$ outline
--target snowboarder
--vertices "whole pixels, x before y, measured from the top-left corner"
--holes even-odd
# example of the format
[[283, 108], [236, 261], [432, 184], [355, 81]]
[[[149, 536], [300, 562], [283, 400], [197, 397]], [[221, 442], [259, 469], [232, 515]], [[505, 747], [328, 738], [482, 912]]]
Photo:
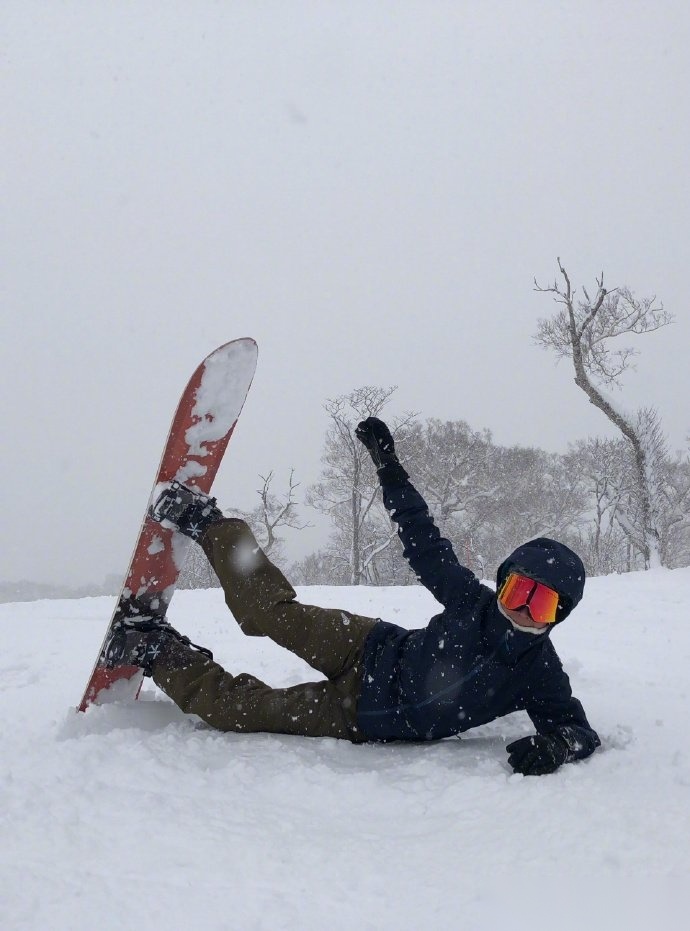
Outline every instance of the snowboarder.
[[384, 422], [371, 416], [359, 424], [355, 434], [369, 451], [376, 466], [386, 506], [396, 524], [409, 565], [444, 608], [425, 628], [411, 631], [382, 620], [298, 603], [295, 591], [278, 568], [269, 561], [243, 520], [223, 517], [214, 500], [176, 483], [163, 491], [149, 513], [201, 543], [223, 587], [227, 604], [245, 635], [269, 637], [326, 675], [324, 680], [276, 690], [249, 674], [231, 675], [214, 661], [210, 652], [191, 643], [168, 624], [147, 615], [145, 603], [138, 619], [127, 618], [115, 631], [107, 651], [113, 662], [138, 664], [181, 709], [222, 730], [336, 737], [356, 742], [398, 740], [426, 741], [452, 736], [518, 710], [526, 710], [538, 733], [515, 740], [507, 748], [512, 769], [527, 776], [551, 773], [562, 764], [587, 757], [601, 744], [571, 688], [551, 641], [550, 632], [567, 617], [582, 597], [586, 572], [580, 558], [565, 545], [545, 537], [519, 546], [498, 568], [496, 593], [457, 561], [450, 542], [443, 538], [396, 454], [393, 438]]

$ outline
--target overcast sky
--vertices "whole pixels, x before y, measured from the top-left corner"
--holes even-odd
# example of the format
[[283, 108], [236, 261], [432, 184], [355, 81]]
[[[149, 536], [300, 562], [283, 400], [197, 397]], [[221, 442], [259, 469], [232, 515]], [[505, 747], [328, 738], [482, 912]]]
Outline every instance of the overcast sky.
[[284, 481], [292, 465], [304, 487], [317, 478], [326, 418], [323, 401], [363, 384], [399, 386], [389, 412], [408, 410], [492, 429], [496, 441], [564, 450], [571, 439], [609, 432], [605, 419], [573, 384], [572, 372], [531, 343], [539, 317], [553, 312], [549, 297], [533, 292], [533, 278], [552, 281], [560, 255], [576, 283], [590, 285], [603, 268], [608, 286], [627, 284], [640, 295], [654, 293], [678, 319], [672, 327], [638, 340], [639, 366], [627, 379], [623, 402], [657, 404], [673, 447], [681, 447], [690, 426], [688, 352], [690, 21], [687, 4], [676, 2], [452, 2], [232, 2], [97, 2], [4, 0], [0, 6], [0, 164], [3, 182], [0, 371], [4, 437], [0, 486], [3, 538], [0, 578], [82, 583], [125, 570], [179, 392], [201, 357], [230, 338], [251, 335], [259, 342], [258, 373], [215, 488], [223, 506], [253, 507], [259, 473], [274, 469]]

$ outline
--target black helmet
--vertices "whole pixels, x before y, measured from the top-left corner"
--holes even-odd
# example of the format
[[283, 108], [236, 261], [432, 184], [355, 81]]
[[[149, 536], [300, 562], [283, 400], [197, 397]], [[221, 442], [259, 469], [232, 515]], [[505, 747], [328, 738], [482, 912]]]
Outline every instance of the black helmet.
[[511, 571], [518, 572], [555, 590], [559, 595], [559, 604], [556, 623], [563, 621], [582, 598], [586, 575], [584, 564], [578, 555], [564, 544], [550, 538], [540, 537], [521, 545], [501, 564], [497, 572], [497, 591]]

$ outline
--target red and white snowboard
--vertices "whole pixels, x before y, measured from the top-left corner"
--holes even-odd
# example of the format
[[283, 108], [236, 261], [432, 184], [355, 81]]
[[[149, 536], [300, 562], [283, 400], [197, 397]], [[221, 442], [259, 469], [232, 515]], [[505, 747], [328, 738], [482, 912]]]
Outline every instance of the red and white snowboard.
[[177, 480], [202, 493], [208, 494], [239, 416], [254, 375], [257, 359], [257, 346], [253, 339], [245, 338], [227, 343], [214, 351], [199, 365], [186, 386], [175, 413], [126, 578], [97, 659], [79, 707], [83, 712], [92, 704], [110, 700], [132, 700], [137, 698], [143, 678], [141, 670], [134, 666], [107, 666], [104, 652], [115, 618], [139, 614], [141, 605], [157, 617], [164, 618], [192, 540], [177, 532], [166, 528], [148, 517], [148, 507], [156, 497], [161, 485]]

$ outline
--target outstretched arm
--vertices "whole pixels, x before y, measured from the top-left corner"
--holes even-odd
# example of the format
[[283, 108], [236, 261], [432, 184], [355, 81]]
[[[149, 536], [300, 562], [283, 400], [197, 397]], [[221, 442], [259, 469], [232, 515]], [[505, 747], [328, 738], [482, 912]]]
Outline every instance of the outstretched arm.
[[442, 537], [429, 512], [426, 502], [410, 481], [408, 474], [399, 461], [395, 452], [394, 442], [387, 425], [377, 418], [370, 417], [358, 425], [356, 435], [369, 451], [376, 466], [383, 493], [384, 503], [398, 529], [405, 557], [420, 581], [442, 605], [474, 604], [484, 589], [472, 572], [460, 564], [449, 540]]

